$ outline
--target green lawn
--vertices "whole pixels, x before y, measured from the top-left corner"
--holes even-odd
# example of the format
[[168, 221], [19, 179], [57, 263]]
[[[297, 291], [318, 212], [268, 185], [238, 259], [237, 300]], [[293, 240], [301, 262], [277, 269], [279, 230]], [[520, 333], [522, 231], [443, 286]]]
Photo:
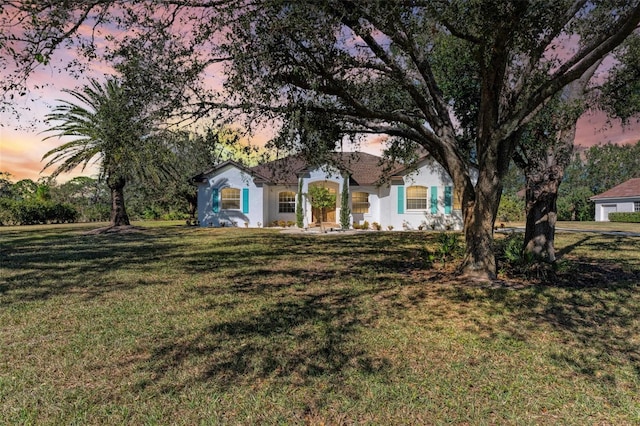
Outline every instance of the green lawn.
[[0, 229], [0, 423], [17, 424], [513, 424], [628, 425], [640, 423], [640, 239], [589, 234], [559, 234], [557, 244], [564, 263], [553, 282], [530, 283], [502, 274], [503, 282], [494, 285], [462, 282], [452, 278], [450, 265], [430, 260], [438, 246], [437, 233], [361, 232], [354, 235], [284, 234], [274, 230], [204, 229], [181, 226], [147, 226], [139, 233], [87, 235], [88, 225]]
[[[558, 221], [556, 227], [560, 233], [563, 230], [583, 230], [590, 231], [613, 232], [625, 232], [640, 233], [640, 223], [603, 222], [587, 221]], [[525, 224], [524, 222], [497, 222], [498, 227], [502, 223], [506, 226], [520, 227], [524, 228]]]

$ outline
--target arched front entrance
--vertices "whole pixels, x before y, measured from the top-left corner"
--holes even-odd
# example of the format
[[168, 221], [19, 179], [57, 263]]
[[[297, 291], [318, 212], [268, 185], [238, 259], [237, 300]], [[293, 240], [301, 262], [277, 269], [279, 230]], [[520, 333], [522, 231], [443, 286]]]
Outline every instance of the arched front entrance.
[[308, 185], [311, 187], [320, 187], [325, 188], [334, 196], [336, 201], [332, 207], [326, 207], [324, 213], [324, 220], [322, 214], [322, 209], [311, 206], [312, 216], [311, 226], [320, 226], [321, 222], [336, 224], [336, 208], [338, 201], [338, 193], [339, 187], [338, 183], [327, 181], [320, 181], [318, 182], [313, 182]]

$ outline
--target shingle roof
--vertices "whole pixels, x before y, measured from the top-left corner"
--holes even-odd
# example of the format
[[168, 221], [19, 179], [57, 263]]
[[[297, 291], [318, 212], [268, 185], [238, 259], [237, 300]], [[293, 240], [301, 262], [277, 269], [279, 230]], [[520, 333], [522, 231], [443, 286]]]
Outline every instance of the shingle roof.
[[298, 176], [306, 167], [306, 163], [301, 156], [289, 156], [284, 158], [261, 164], [250, 168], [251, 171], [262, 177], [265, 181], [270, 183], [291, 184], [297, 184], [298, 180]]
[[383, 183], [388, 179], [394, 176], [400, 175], [409, 170], [406, 166], [400, 163], [389, 161], [375, 155], [359, 152], [335, 152], [329, 154], [325, 159], [311, 162], [301, 155], [294, 155], [251, 167], [246, 167], [239, 163], [230, 160], [215, 166], [191, 179], [195, 182], [203, 182], [207, 176], [229, 165], [234, 166], [253, 176], [256, 180], [271, 184], [294, 185], [298, 184], [298, 177], [313, 169], [325, 166], [331, 166], [341, 171], [349, 171], [351, 184], [361, 186], [378, 185]]
[[390, 176], [405, 168], [397, 163], [391, 163], [378, 156], [360, 152], [332, 152], [323, 164], [310, 164], [302, 155], [295, 155], [249, 168], [255, 173], [271, 183], [284, 184], [297, 184], [299, 175], [311, 169], [325, 164], [350, 173], [351, 179], [356, 185], [375, 185], [381, 183], [386, 176]]
[[210, 175], [223, 168], [230, 165], [250, 174], [257, 178], [265, 180], [265, 177], [260, 175], [259, 173], [255, 172], [241, 164], [232, 160], [227, 160], [191, 178], [191, 181], [196, 182], [202, 182], [206, 180], [206, 176]]
[[589, 199], [593, 200], [612, 198], [621, 198], [636, 197], [640, 197], [640, 178], [633, 178], [600, 194], [594, 196]]

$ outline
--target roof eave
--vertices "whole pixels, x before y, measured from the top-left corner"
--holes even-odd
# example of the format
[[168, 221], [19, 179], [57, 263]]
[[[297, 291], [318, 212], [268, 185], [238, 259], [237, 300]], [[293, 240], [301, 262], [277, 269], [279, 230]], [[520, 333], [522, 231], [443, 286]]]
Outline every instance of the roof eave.
[[640, 198], [640, 194], [636, 195], [628, 196], [604, 196], [606, 197], [594, 196], [589, 198], [590, 201], [600, 201], [605, 200], [603, 201], [618, 200], [633, 199]]

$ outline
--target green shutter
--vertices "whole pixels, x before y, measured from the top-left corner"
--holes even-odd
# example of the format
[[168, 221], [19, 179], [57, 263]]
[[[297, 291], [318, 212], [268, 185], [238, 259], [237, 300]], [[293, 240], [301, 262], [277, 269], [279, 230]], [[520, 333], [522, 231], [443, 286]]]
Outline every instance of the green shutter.
[[445, 189], [444, 198], [445, 210], [445, 214], [451, 214], [452, 212], [452, 189], [454, 189], [450, 186], [446, 186]]
[[398, 186], [398, 200], [397, 208], [398, 214], [404, 214], [404, 207], [405, 199], [404, 194], [405, 196], [404, 190], [404, 186]]
[[249, 188], [243, 188], [242, 193], [242, 213], [244, 214], [248, 214], [249, 212]]
[[213, 213], [219, 213], [220, 209], [220, 196], [219, 191], [217, 188], [213, 188], [212, 191], [212, 207]]
[[437, 214], [438, 212], [438, 194], [437, 187], [432, 185], [431, 190], [431, 214]]

